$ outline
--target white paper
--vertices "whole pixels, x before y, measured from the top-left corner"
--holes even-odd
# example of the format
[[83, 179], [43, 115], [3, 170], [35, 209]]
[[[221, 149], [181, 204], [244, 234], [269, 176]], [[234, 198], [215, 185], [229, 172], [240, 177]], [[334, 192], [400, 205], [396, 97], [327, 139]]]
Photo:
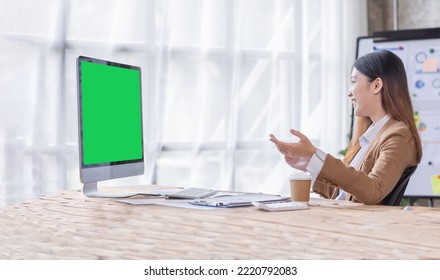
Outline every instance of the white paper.
[[217, 208], [195, 205], [188, 203], [193, 201], [195, 200], [187, 199], [168, 199], [158, 198], [156, 199], [127, 199], [117, 200], [115, 201], [134, 205], [159, 205], [175, 207], [191, 209], [201, 209], [206, 210], [215, 209]]

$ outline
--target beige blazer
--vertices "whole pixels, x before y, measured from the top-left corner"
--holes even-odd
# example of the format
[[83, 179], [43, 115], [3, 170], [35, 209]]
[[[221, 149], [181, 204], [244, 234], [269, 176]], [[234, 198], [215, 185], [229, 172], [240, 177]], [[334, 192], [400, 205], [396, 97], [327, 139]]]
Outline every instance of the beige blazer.
[[313, 185], [313, 191], [327, 198], [336, 198], [339, 192], [339, 188], [347, 192], [347, 200], [362, 202], [366, 204], [384, 204], [383, 200], [393, 189], [406, 168], [417, 165], [415, 142], [408, 127], [402, 122], [390, 119], [380, 131], [370, 146], [361, 165], [359, 171], [328, 154], [325, 159], [324, 164]]

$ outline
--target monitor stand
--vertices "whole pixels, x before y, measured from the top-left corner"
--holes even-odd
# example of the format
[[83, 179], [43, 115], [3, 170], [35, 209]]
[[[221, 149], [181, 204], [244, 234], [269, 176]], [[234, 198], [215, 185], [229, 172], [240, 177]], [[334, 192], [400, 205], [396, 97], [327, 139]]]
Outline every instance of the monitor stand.
[[112, 194], [108, 193], [100, 193], [98, 190], [97, 186], [97, 182], [90, 182], [88, 183], [84, 183], [83, 186], [83, 192], [87, 197], [104, 198], [125, 198], [135, 196], [140, 194], [137, 193], [116, 193]]

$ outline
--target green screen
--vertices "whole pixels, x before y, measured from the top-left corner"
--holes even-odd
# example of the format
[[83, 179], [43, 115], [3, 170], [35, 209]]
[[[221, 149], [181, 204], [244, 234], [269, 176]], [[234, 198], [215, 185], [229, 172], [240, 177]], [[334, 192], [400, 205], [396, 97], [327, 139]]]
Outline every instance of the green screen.
[[141, 86], [139, 70], [106, 65], [83, 61], [80, 63], [81, 69], [81, 81], [82, 93], [81, 97], [82, 115], [83, 159], [83, 164], [86, 165], [135, 160], [142, 159], [143, 152], [142, 139]]

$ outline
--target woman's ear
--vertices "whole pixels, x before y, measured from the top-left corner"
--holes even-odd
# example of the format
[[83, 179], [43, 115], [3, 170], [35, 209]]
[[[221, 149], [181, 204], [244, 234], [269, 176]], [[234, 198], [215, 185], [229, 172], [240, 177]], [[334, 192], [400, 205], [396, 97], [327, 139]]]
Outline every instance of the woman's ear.
[[374, 94], [376, 94], [380, 93], [383, 87], [383, 83], [382, 79], [378, 77], [379, 78], [376, 78], [373, 82], [374, 87], [373, 90]]

